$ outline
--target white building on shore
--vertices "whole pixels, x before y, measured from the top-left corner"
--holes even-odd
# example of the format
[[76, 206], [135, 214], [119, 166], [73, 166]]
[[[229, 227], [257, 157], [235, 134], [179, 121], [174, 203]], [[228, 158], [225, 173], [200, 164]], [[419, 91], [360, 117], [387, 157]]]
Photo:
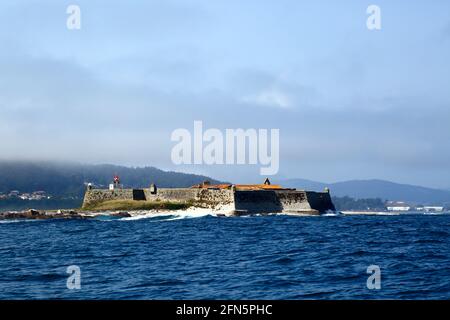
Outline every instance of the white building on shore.
[[411, 210], [411, 206], [408, 204], [404, 202], [391, 202], [393, 201], [386, 203], [386, 207], [388, 211], [407, 211]]
[[425, 212], [440, 212], [444, 211], [444, 207], [442, 206], [425, 206], [423, 207]]

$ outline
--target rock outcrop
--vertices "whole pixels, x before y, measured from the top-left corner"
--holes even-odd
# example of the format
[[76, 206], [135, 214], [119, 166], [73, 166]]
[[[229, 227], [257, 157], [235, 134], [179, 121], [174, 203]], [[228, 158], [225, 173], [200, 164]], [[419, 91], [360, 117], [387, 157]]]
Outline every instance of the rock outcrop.
[[11, 219], [84, 219], [89, 218], [89, 216], [83, 215], [77, 212], [72, 210], [68, 211], [60, 211], [62, 210], [54, 211], [40, 211], [31, 209], [26, 211], [14, 211], [4, 212], [0, 213], [0, 220]]

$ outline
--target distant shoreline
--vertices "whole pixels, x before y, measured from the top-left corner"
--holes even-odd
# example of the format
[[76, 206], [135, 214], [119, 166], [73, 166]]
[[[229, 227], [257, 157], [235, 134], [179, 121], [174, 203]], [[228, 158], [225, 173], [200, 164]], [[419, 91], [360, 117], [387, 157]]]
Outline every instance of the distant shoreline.
[[345, 211], [340, 211], [342, 214], [347, 215], [385, 215], [389, 216], [390, 215], [406, 215], [410, 214], [427, 215], [438, 215], [450, 213], [448, 211], [436, 212], [411, 211], [361, 211], [343, 210]]

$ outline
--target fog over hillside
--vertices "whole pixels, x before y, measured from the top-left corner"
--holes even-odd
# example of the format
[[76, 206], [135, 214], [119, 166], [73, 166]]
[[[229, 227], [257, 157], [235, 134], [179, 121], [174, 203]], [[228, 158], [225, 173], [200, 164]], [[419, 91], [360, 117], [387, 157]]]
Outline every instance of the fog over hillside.
[[103, 165], [97, 165], [70, 163], [36, 162], [22, 162], [0, 161], [0, 192], [7, 192], [13, 190], [17, 190], [23, 192], [30, 192], [38, 190], [42, 190], [56, 196], [77, 196], [82, 197], [85, 189], [85, 183], [90, 182], [106, 188], [116, 174], [120, 176], [122, 184], [126, 187], [148, 187], [152, 182], [161, 187], [188, 187], [202, 182], [208, 180], [214, 183], [218, 181], [205, 176], [175, 172], [164, 171], [153, 167], [129, 167], [105, 164]]

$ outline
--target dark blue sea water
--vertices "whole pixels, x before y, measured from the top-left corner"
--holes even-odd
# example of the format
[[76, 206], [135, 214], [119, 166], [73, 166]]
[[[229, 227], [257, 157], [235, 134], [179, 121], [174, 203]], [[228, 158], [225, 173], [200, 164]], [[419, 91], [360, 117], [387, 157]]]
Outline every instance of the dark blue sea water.
[[[175, 219], [171, 216], [135, 220], [120, 219], [23, 221], [0, 223], [0, 299], [322, 299], [450, 299], [450, 215], [361, 216], [292, 217], [286, 216], [264, 216], [224, 218], [209, 216], [194, 218]], [[365, 284], [369, 275], [366, 271], [369, 265], [379, 265], [381, 269], [381, 290], [369, 290]], [[66, 268], [71, 265], [78, 265], [81, 271], [81, 289], [69, 290], [66, 286], [67, 277]]]

